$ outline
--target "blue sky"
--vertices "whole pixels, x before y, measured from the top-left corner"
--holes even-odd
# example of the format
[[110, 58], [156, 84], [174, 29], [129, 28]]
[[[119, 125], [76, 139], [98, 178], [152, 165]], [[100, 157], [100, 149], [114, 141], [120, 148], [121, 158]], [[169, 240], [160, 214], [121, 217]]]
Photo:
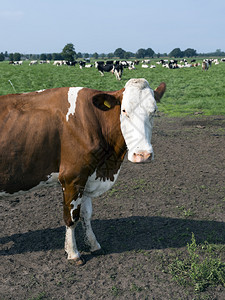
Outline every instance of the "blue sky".
[[9, 1], [1, 1], [0, 10], [0, 26], [1, 30], [0, 47], [0, 52], [38, 53], [46, 53], [61, 52], [66, 43], [74, 43], [76, 52], [99, 53], [108, 53], [113, 52], [118, 48], [122, 48], [126, 51], [136, 52], [140, 48], [151, 48], [157, 53], [168, 53], [178, 46], [182, 50], [193, 47], [198, 53], [214, 51], [218, 48], [225, 52], [225, 0], [208, 1], [202, 0], [160, 0], [156, 1], [148, 0], [78, 0], [11, 0]]

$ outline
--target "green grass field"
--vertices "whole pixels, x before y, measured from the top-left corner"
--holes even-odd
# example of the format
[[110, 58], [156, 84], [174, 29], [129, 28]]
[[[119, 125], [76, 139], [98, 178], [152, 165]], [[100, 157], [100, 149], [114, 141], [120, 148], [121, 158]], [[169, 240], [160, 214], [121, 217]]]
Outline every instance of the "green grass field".
[[[121, 81], [116, 80], [115, 76], [107, 72], [103, 78], [100, 74], [94, 67], [89, 69], [85, 68], [81, 70], [78, 66], [74, 67], [63, 66], [43, 65], [37, 65], [29, 66], [29, 62], [24, 62], [22, 66], [16, 65], [9, 65], [8, 62], [0, 62], [0, 95], [12, 93], [20, 93], [33, 91], [43, 89], [67, 86], [80, 86], [103, 90], [116, 90], [121, 89], [130, 78], [138, 78], [142, 77], [148, 80], [151, 87], [155, 89], [161, 81], [167, 82], [167, 90], [161, 104], [158, 105], [160, 111], [170, 116], [192, 115], [199, 112], [205, 115], [225, 115], [225, 62], [218, 65], [214, 65], [207, 71], [202, 72], [201, 67], [170, 70], [157, 65], [155, 69], [143, 69], [140, 64], [135, 70], [131, 70], [125, 69]], [[14, 89], [10, 84], [9, 79], [13, 85]]]

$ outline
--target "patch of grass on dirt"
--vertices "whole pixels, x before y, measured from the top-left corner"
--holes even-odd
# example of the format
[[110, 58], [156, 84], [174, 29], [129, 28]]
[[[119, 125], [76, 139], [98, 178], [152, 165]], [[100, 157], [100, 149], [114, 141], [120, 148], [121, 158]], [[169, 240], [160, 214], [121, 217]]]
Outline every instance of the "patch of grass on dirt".
[[202, 292], [206, 290], [210, 286], [216, 286], [220, 285], [225, 286], [225, 265], [218, 256], [218, 252], [215, 246], [207, 243], [197, 245], [194, 234], [192, 232], [192, 236], [191, 243], [187, 243], [188, 257], [183, 260], [177, 257], [173, 263], [169, 264], [169, 273], [172, 274], [174, 280], [178, 282], [181, 285], [186, 286], [190, 286], [194, 287], [195, 292]]
[[111, 289], [111, 291], [114, 297], [115, 296], [119, 296], [120, 292], [120, 290], [115, 286], [114, 285]]
[[176, 207], [180, 212], [183, 217], [187, 218], [193, 216], [195, 213], [190, 209], [185, 209], [185, 208], [184, 206], [178, 207], [180, 206], [176, 206]]

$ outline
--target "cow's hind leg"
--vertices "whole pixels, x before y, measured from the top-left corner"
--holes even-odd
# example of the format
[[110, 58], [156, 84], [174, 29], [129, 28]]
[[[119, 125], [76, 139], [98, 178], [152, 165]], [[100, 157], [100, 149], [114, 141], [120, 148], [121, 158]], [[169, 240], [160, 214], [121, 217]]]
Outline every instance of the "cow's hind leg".
[[92, 208], [92, 202], [90, 197], [84, 196], [82, 198], [81, 205], [80, 216], [85, 233], [86, 242], [90, 248], [91, 252], [94, 254], [102, 253], [101, 252], [101, 247], [100, 245], [96, 239], [95, 234], [94, 234], [91, 226]]

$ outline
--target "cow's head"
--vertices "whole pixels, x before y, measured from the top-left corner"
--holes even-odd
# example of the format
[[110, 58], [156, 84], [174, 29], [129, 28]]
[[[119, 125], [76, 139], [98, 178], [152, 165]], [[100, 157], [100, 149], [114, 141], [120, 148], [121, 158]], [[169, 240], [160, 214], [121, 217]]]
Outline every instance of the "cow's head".
[[157, 109], [156, 101], [160, 101], [161, 98], [165, 91], [166, 86], [165, 83], [161, 83], [159, 87], [154, 91], [150, 87], [148, 83], [145, 79], [131, 79], [126, 83], [121, 105], [121, 113], [120, 117], [121, 125], [121, 130], [127, 146], [128, 150], [128, 159], [132, 162], [137, 163], [144, 162], [150, 159], [153, 159], [153, 149], [151, 144], [151, 140], [153, 125], [153, 119], [155, 112]]
[[95, 106], [105, 111], [112, 109], [117, 105], [121, 105], [120, 118], [120, 126], [128, 151], [128, 158], [131, 162], [138, 163], [144, 162], [153, 158], [153, 149], [151, 144], [151, 140], [153, 125], [153, 118], [157, 107], [156, 102], [159, 102], [165, 91], [166, 87], [165, 83], [161, 83], [158, 88], [154, 91], [151, 89], [148, 83], [145, 79], [139, 78], [141, 79], [131, 79], [126, 83], [125, 87], [119, 95], [119, 99], [118, 99], [111, 95], [102, 93], [93, 97], [93, 102]]

